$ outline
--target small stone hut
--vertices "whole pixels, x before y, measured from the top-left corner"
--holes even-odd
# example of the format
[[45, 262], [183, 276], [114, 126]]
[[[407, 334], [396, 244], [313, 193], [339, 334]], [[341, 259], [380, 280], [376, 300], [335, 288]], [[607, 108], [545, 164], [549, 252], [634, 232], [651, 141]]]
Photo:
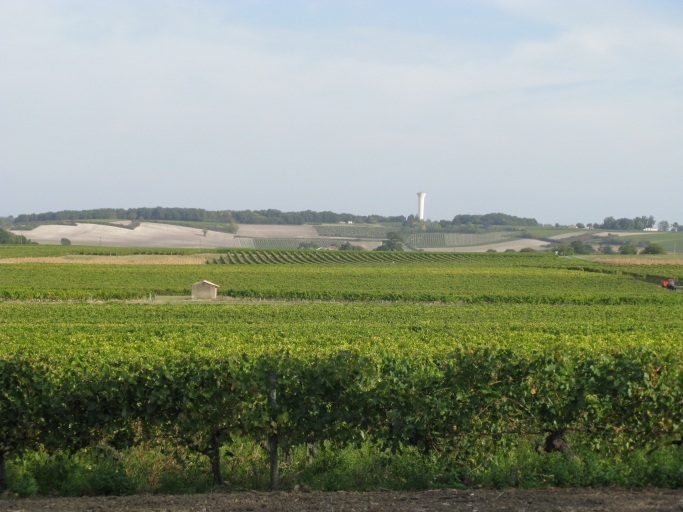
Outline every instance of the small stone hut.
[[191, 285], [191, 291], [192, 289], [191, 298], [194, 299], [217, 299], [217, 290], [219, 286], [206, 280], [201, 281]]

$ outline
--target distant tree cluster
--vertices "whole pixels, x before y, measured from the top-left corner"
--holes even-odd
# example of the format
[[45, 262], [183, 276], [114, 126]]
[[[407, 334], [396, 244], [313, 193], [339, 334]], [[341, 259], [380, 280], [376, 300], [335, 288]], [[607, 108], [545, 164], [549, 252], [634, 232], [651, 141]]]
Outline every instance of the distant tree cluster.
[[36, 243], [31, 241], [25, 237], [20, 235], [16, 235], [7, 230], [0, 228], [0, 244], [7, 245], [5, 244], [24, 245], [36, 245]]
[[387, 239], [383, 241], [381, 245], [373, 250], [378, 251], [403, 251], [403, 246], [402, 244], [403, 240], [401, 236], [397, 233], [393, 232], [389, 232], [387, 235]]
[[655, 218], [652, 216], [644, 216], [633, 218], [634, 219], [624, 218], [616, 219], [612, 216], [605, 218], [602, 224], [594, 224], [595, 228], [603, 229], [626, 230], [642, 230], [646, 228], [650, 228], [655, 227]]
[[514, 227], [523, 227], [536, 226], [540, 225], [536, 219], [518, 217], [500, 213], [490, 213], [482, 215], [469, 215], [463, 214], [457, 215], [451, 220], [429, 221], [420, 221], [416, 216], [412, 215], [408, 216], [402, 225], [406, 229], [411, 229], [428, 232], [481, 233], [496, 227], [507, 227], [511, 229]]
[[488, 213], [490, 214], [478, 215], [465, 215], [467, 214], [456, 215], [451, 222], [454, 225], [463, 225], [470, 224], [488, 226], [538, 226], [539, 224], [536, 219], [530, 218], [525, 218], [499, 213]]
[[352, 244], [351, 243], [347, 241], [348, 242], [344, 242], [339, 246], [339, 250], [344, 250], [349, 251], [347, 250], [356, 251], [361, 251], [365, 249], [361, 246]]
[[567, 256], [574, 255], [585, 255], [590, 254], [594, 252], [593, 246], [586, 244], [579, 240], [575, 240], [569, 244], [561, 244], [557, 246], [556, 250], [559, 255]]
[[402, 223], [406, 220], [405, 216], [384, 217], [379, 215], [363, 216], [343, 213], [306, 211], [296, 212], [284, 212], [275, 209], [263, 210], [250, 210], [238, 211], [234, 210], [212, 211], [195, 208], [173, 208], [157, 207], [149, 208], [114, 209], [109, 208], [77, 211], [69, 210], [36, 214], [22, 214], [13, 219], [15, 223], [61, 221], [96, 220], [125, 220], [138, 221], [143, 220], [166, 221], [205, 222], [221, 222], [228, 223], [235, 222], [245, 224], [275, 224], [298, 225], [306, 223], [333, 223], [346, 222], [363, 223], [396, 222]]

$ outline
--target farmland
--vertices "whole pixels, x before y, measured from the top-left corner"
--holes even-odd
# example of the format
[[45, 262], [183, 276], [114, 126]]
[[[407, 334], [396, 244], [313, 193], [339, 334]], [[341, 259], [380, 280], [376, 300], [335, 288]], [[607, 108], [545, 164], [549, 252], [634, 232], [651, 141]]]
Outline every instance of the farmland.
[[680, 303], [681, 295], [671, 294], [647, 281], [667, 276], [680, 277], [683, 267], [674, 265], [658, 266], [651, 276], [651, 267], [635, 266], [612, 266], [564, 259], [548, 254], [508, 254], [372, 253], [298, 251], [244, 251], [226, 253], [221, 257], [233, 262], [225, 265], [95, 265], [28, 263], [0, 265], [0, 297], [7, 299], [118, 299], [141, 298], [151, 295], [188, 295], [190, 283], [205, 279], [220, 285], [219, 293], [226, 296], [277, 299], [355, 300], [374, 301], [379, 300], [424, 302], [594, 304], [629, 303]]
[[[601, 444], [627, 456], [631, 446], [654, 448], [679, 435], [683, 418], [677, 405], [683, 398], [680, 345], [682, 328], [678, 306], [603, 306], [599, 307], [534, 305], [373, 305], [297, 304], [269, 305], [47, 304], [10, 303], [0, 306], [0, 334], [4, 388], [2, 435], [5, 443], [21, 449], [77, 450], [107, 444], [120, 451], [141, 442], [161, 442], [191, 460], [194, 449], [214, 460], [232, 482], [234, 463], [226, 452], [212, 451], [211, 439], [244, 447], [276, 434], [282, 447], [330, 441], [339, 446], [368, 439], [419, 460], [421, 453], [435, 453], [474, 478], [487, 478], [474, 470], [490, 453], [547, 437], [545, 432], [562, 432], [576, 452], [587, 458]], [[272, 411], [267, 400], [272, 374], [277, 376], [278, 408]], [[143, 424], [144, 439], [136, 440], [130, 435]], [[659, 457], [677, 454], [663, 447]], [[19, 394], [29, 398], [22, 401], [7, 400]], [[455, 476], [440, 485], [458, 484]], [[283, 465], [283, 477], [294, 470]], [[577, 481], [593, 478], [576, 474]]]
[[[268, 488], [268, 464], [262, 443], [275, 440], [283, 486], [302, 481], [318, 489], [357, 489], [381, 485], [402, 489], [472, 485], [521, 485], [520, 475], [533, 485], [652, 484], [677, 487], [680, 455], [675, 445], [683, 428], [683, 324], [680, 295], [649, 282], [661, 275], [683, 276], [682, 265], [615, 265], [562, 258], [549, 254], [378, 253], [230, 250], [210, 255], [230, 260], [223, 264], [181, 265], [6, 263], [0, 269], [0, 316], [0, 372], [4, 393], [0, 398], [0, 452], [9, 470], [8, 485], [18, 493], [101, 493], [92, 481], [113, 468], [118, 472], [111, 493], [205, 490], [225, 480], [234, 488]], [[223, 302], [166, 304], [149, 299], [155, 295], [189, 295], [189, 284], [203, 278], [218, 283], [221, 295], [256, 300], [244, 305]], [[344, 457], [378, 468], [361, 483], [338, 465]], [[5, 252], [13, 257], [40, 256], [43, 249], [64, 255], [68, 249], [27, 247]], [[45, 474], [59, 469], [63, 477], [51, 480]], [[187, 249], [185, 258], [203, 257], [200, 252]], [[500, 476], [507, 466], [517, 480]], [[148, 299], [137, 302], [107, 302], [131, 298]], [[271, 390], [277, 389], [277, 403], [270, 402]], [[405, 474], [406, 464], [420, 473]]]

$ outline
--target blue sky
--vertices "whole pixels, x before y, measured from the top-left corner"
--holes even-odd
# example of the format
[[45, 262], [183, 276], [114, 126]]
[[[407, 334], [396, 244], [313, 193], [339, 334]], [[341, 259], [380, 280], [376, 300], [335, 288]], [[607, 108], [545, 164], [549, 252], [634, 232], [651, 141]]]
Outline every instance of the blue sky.
[[391, 215], [415, 213], [417, 190], [427, 191], [426, 216], [433, 219], [452, 218], [454, 214], [498, 212], [535, 217], [542, 222], [592, 222], [615, 216], [653, 215], [659, 220], [683, 222], [678, 190], [683, 189], [683, 3], [671, 1], [407, 1], [79, 2], [0, 2], [0, 215], [67, 209], [164, 205], [227, 209], [327, 210]]

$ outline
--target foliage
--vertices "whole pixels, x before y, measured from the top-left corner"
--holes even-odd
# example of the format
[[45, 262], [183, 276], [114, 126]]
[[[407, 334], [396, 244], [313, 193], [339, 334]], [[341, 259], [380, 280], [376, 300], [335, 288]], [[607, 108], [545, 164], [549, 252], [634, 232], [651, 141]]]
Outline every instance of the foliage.
[[600, 245], [599, 252], [602, 254], [610, 255], [616, 253], [610, 245], [602, 245], [601, 247]]
[[[106, 447], [118, 450], [143, 443], [165, 442], [213, 459], [216, 447], [225, 455], [237, 436], [257, 444], [275, 430], [284, 447], [326, 440], [341, 448], [368, 438], [397, 454], [411, 449], [423, 454], [445, 454], [462, 463], [483, 457], [531, 433], [542, 440], [548, 432], [585, 433], [589, 445], [627, 454], [635, 446], [650, 450], [682, 435], [683, 366], [681, 362], [679, 305], [568, 307], [529, 305], [434, 306], [430, 305], [216, 305], [8, 304], [0, 305], [0, 376], [6, 394], [1, 398], [0, 435], [12, 454], [45, 445], [51, 451]], [[277, 372], [278, 406], [274, 412], [268, 407], [269, 374]]]
[[642, 216], [631, 219], [626, 218], [614, 219], [614, 217], [609, 217], [605, 218], [602, 224], [595, 225], [596, 228], [604, 229], [625, 230], [642, 230], [649, 227], [654, 227], [655, 223], [655, 220], [653, 216]]
[[403, 244], [402, 246], [403, 238], [397, 233], [393, 232], [389, 232], [387, 235], [387, 239], [383, 241], [381, 245], [374, 250], [376, 251], [403, 251]]
[[574, 254], [583, 255], [590, 254], [594, 251], [591, 245], [585, 244], [580, 240], [576, 240], [571, 242], [571, 246], [574, 251]]
[[197, 208], [173, 208], [157, 207], [148, 208], [113, 209], [109, 208], [77, 211], [63, 211], [34, 214], [22, 214], [13, 219], [15, 223], [60, 221], [94, 220], [103, 219], [182, 221], [201, 222], [209, 221], [213, 222], [255, 224], [281, 224], [332, 223], [352, 221], [357, 222], [382, 221], [404, 222], [405, 217], [363, 216], [348, 214], [339, 214], [332, 212], [317, 212], [308, 210], [299, 212], [283, 212], [274, 209], [237, 211], [233, 210], [215, 211], [209, 211]]
[[630, 244], [626, 244], [619, 247], [619, 254], [626, 255], [634, 255], [638, 253], [638, 252], [637, 248], [633, 245], [629, 243]]
[[60, 242], [62, 246], [69, 246], [71, 245], [71, 241], [70, 240], [66, 238], [62, 238]]
[[530, 247], [521, 248], [519, 252], [523, 253], [536, 252], [536, 250]]
[[525, 218], [499, 213], [489, 213], [491, 214], [479, 215], [456, 215], [451, 222], [456, 225], [469, 224], [517, 226], [537, 226], [538, 222], [532, 218]]
[[650, 243], [640, 252], [643, 254], [666, 254], [666, 252], [664, 248], [659, 244], [655, 243]]
[[569, 256], [574, 255], [574, 247], [570, 244], [560, 244], [556, 247], [556, 251], [558, 255], [563, 256]]
[[343, 243], [339, 246], [339, 250], [349, 251], [360, 251], [364, 250], [364, 248], [360, 246], [351, 244], [349, 241]]
[[37, 245], [22, 235], [16, 235], [7, 230], [0, 228], [0, 244], [7, 245], [5, 244], [24, 245]]

